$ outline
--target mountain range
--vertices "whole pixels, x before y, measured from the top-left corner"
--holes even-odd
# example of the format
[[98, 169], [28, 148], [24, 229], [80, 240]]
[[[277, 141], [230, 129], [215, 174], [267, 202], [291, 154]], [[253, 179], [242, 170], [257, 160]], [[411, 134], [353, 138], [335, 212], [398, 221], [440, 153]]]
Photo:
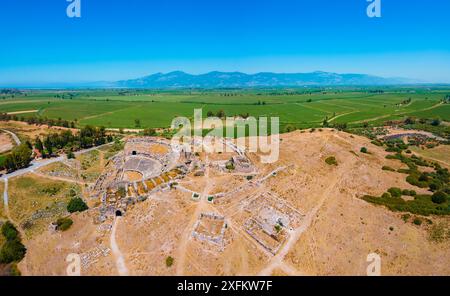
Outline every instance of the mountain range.
[[363, 86], [389, 85], [412, 84], [419, 82], [403, 78], [386, 78], [363, 74], [342, 74], [318, 71], [309, 73], [278, 73], [264, 72], [253, 74], [247, 74], [240, 72], [220, 72], [216, 71], [198, 75], [189, 74], [181, 71], [176, 71], [168, 73], [159, 73], [135, 79], [118, 81], [110, 84], [111, 87], [135, 88], [241, 88], [264, 87], [289, 87], [312, 86], [354, 86], [358, 85]]
[[223, 72], [215, 71], [203, 74], [195, 75], [180, 71], [174, 71], [167, 73], [158, 73], [134, 79], [115, 81], [78, 82], [56, 83], [42, 83], [11, 85], [2, 85], [0, 82], [0, 87], [55, 88], [138, 88], [161, 89], [200, 88], [208, 89], [217, 88], [260, 88], [269, 87], [274, 88], [279, 87], [350, 86], [374, 86], [407, 85], [422, 84], [425, 82], [404, 78], [387, 78], [364, 74], [340, 74], [336, 73], [319, 71], [307, 73], [282, 73], [262, 72], [254, 74], [248, 74], [240, 72]]

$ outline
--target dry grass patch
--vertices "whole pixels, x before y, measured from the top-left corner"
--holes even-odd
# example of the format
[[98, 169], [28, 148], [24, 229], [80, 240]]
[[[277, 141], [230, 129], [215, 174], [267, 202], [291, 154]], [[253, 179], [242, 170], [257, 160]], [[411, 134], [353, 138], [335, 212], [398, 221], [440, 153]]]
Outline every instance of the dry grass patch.
[[166, 145], [156, 144], [154, 145], [152, 145], [149, 150], [150, 150], [149, 152], [153, 154], [158, 154], [163, 155], [168, 153], [169, 151], [167, 146]]
[[423, 149], [416, 147], [410, 147], [410, 150], [416, 154], [420, 155], [426, 159], [433, 161], [437, 161], [442, 165], [447, 166], [445, 167], [450, 167], [450, 146], [448, 145], [441, 145], [431, 149]]
[[77, 185], [70, 183], [42, 178], [35, 176], [28, 175], [26, 176], [14, 178], [9, 181], [9, 206], [11, 218], [23, 229], [28, 237], [40, 233], [46, 229], [51, 222], [60, 217], [67, 214], [67, 204], [71, 198], [80, 194], [81, 188]]
[[51, 133], [59, 132], [65, 128], [55, 127], [50, 127], [43, 125], [42, 126], [30, 125], [24, 122], [8, 121], [10, 122], [0, 122], [0, 128], [3, 128], [15, 133], [22, 139], [33, 140], [38, 136], [43, 137]]
[[65, 178], [75, 180], [79, 179], [77, 178], [78, 174], [77, 170], [61, 162], [57, 162], [46, 166], [40, 169], [39, 172], [43, 174], [47, 175], [51, 177], [56, 177]]
[[12, 150], [12, 149], [14, 146], [14, 144], [10, 136], [10, 135], [7, 134], [0, 131], [0, 153], [3, 153]]
[[97, 149], [89, 152], [81, 154], [82, 155], [77, 156], [77, 160], [80, 162], [81, 176], [85, 182], [95, 182], [101, 174], [104, 169], [103, 162], [103, 153], [100, 153]]

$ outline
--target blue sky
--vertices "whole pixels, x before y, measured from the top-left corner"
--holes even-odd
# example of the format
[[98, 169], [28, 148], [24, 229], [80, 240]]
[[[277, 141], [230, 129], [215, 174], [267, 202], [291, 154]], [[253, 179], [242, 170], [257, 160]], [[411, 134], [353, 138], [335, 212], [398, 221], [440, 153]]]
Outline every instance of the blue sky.
[[356, 72], [392, 77], [407, 77], [432, 82], [450, 82], [450, 0], [382, 0], [382, 18], [368, 18], [366, 14], [367, 0], [158, 0], [81, 0], [81, 19], [71, 19], [66, 16], [67, 0], [0, 0], [0, 85], [58, 82], [76, 82], [127, 79], [158, 72], [181, 70], [192, 73], [201, 73], [215, 70], [224, 71], [240, 71], [251, 73], [262, 71], [285, 72], [332, 71], [341, 73]]

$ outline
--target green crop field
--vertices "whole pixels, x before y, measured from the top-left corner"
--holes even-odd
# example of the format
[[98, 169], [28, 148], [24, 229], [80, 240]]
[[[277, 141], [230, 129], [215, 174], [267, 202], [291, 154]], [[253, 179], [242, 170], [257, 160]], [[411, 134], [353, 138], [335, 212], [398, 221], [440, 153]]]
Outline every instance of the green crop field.
[[437, 118], [450, 122], [450, 104], [441, 104], [444, 97], [450, 94], [450, 89], [419, 89], [388, 89], [381, 93], [375, 93], [363, 90], [334, 90], [330, 91], [286, 90], [227, 90], [193, 91], [105, 90], [51, 91], [30, 91], [13, 96], [0, 96], [0, 113], [16, 112], [18, 117], [40, 116], [49, 118], [76, 121], [77, 125], [88, 125], [104, 126], [108, 128], [136, 128], [135, 120], [140, 119], [141, 128], [168, 127], [175, 116], [193, 117], [194, 109], [202, 109], [204, 118], [209, 110], [215, 113], [222, 109], [226, 115], [231, 116], [248, 113], [252, 117], [271, 117], [276, 116], [280, 118], [281, 128], [289, 124], [300, 128], [320, 126], [325, 118], [334, 123], [360, 124], [364, 122], [371, 124], [379, 124], [388, 120], [398, 120], [410, 116], [421, 118]]

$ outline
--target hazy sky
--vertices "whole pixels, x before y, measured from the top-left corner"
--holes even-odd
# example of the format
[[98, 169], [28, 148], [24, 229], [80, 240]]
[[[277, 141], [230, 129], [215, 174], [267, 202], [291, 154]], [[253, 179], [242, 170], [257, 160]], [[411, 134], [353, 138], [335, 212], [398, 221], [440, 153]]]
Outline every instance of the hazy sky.
[[369, 3], [365, 0], [161, 0], [80, 0], [82, 17], [78, 19], [68, 18], [66, 14], [67, 0], [0, 0], [0, 85], [15, 84], [22, 85], [35, 83], [113, 80], [133, 78], [157, 72], [180, 70], [192, 73], [201, 73], [215, 70], [224, 71], [241, 71], [251, 73], [262, 71], [293, 72], [323, 71], [363, 73], [392, 77], [407, 77], [432, 82], [450, 82], [450, 0], [382, 0], [382, 18], [367, 18], [366, 8]]

